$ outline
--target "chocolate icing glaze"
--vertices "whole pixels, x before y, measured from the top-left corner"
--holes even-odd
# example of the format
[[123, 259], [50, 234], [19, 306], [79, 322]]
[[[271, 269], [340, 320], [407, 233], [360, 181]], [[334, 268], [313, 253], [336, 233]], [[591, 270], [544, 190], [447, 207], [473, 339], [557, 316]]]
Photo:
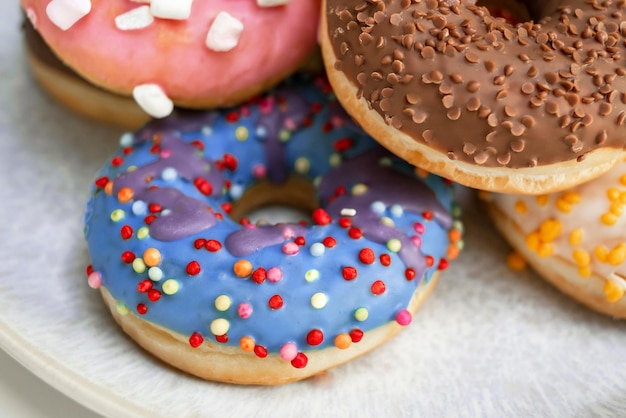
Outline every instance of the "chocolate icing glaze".
[[389, 124], [418, 141], [457, 160], [484, 166], [518, 168], [584, 159], [587, 153], [599, 147], [624, 148], [626, 139], [626, 85], [624, 61], [626, 25], [623, 15], [626, 4], [624, 0], [602, 2], [581, 0], [530, 2], [529, 9], [542, 20], [512, 26], [469, 1], [405, 0], [399, 1], [327, 0], [326, 12], [329, 34], [337, 61], [334, 67], [344, 73], [372, 109]]

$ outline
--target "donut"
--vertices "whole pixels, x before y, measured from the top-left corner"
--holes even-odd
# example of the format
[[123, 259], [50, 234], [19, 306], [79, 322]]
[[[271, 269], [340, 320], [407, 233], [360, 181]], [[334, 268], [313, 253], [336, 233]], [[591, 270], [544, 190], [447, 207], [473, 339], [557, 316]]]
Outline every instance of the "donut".
[[485, 8], [472, 1], [424, 0], [400, 1], [324, 0], [320, 33], [323, 57], [330, 81], [344, 107], [370, 135], [396, 154], [417, 166], [470, 187], [490, 191], [536, 195], [564, 190], [592, 179], [607, 171], [623, 158], [626, 133], [626, 70], [624, 63], [626, 24], [623, 17], [624, 1], [571, 0], [523, 2], [534, 19], [512, 25], [508, 19], [495, 17]]
[[[115, 319], [131, 337], [152, 354], [179, 369], [208, 380], [242, 384], [276, 385], [306, 378], [354, 358], [378, 346], [405, 327], [434, 287], [439, 275], [462, 248], [462, 226], [451, 182], [420, 171], [388, 152], [352, 123], [337, 103], [324, 77], [301, 75], [238, 108], [177, 113], [165, 119], [152, 121], [138, 132], [122, 136], [120, 149], [96, 177], [85, 215], [85, 235], [92, 263], [87, 269], [89, 285], [100, 290]], [[273, 223], [251, 221], [246, 215], [255, 208], [277, 203], [310, 211], [310, 221]]]
[[617, 318], [626, 318], [626, 298], [624, 294], [626, 287], [626, 220], [623, 213], [626, 202], [626, 162], [622, 161], [606, 173], [590, 182], [559, 192], [535, 196], [493, 193], [481, 194], [490, 216], [497, 228], [519, 254], [543, 277], [563, 292], [596, 311]]
[[[149, 117], [161, 118], [170, 114], [175, 106], [198, 108], [229, 106], [244, 101], [276, 84], [293, 72], [317, 50], [317, 31], [319, 20], [319, 3], [315, 1], [263, 0], [223, 1], [163, 0], [142, 1], [120, 0], [22, 0], [21, 4], [29, 21], [60, 60], [90, 83], [112, 93], [132, 98]], [[44, 87], [54, 87], [54, 81], [43, 77], [41, 68], [37, 66], [36, 75]]]

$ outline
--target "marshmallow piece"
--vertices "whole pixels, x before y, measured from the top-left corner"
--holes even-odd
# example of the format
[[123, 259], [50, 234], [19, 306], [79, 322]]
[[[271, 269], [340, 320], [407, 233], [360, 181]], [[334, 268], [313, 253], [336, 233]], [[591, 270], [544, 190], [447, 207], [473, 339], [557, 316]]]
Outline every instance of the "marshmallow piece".
[[173, 103], [166, 95], [161, 88], [161, 87], [155, 84], [144, 84], [136, 86], [133, 90], [133, 97], [139, 106], [148, 114], [153, 117], [158, 119], [166, 117], [172, 113], [174, 107]]
[[190, 18], [192, 4], [193, 0], [152, 0], [150, 4], [150, 10], [153, 16], [158, 18], [178, 20], [184, 20]]
[[46, 6], [46, 13], [49, 19], [59, 28], [64, 31], [70, 28], [79, 20], [91, 12], [91, 0], [53, 0]]
[[153, 23], [154, 18], [150, 12], [150, 7], [146, 5], [138, 7], [120, 15], [115, 18], [115, 22], [118, 29], [123, 30], [132, 30], [141, 29], [146, 27]]
[[243, 31], [244, 27], [243, 23], [228, 13], [222, 11], [217, 15], [208, 32], [206, 40], [206, 46], [213, 51], [221, 52], [228, 51], [237, 46], [241, 32]]
[[257, 5], [260, 7], [272, 7], [284, 5], [289, 3], [291, 1], [289, 0], [257, 0]]

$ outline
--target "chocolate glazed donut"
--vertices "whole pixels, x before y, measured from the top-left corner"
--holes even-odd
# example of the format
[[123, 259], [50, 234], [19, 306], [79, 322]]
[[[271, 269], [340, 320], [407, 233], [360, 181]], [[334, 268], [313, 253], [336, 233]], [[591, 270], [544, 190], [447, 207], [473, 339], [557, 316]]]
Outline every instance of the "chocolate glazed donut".
[[417, 166], [472, 187], [493, 191], [537, 194], [564, 189], [596, 177], [623, 159], [626, 139], [626, 89], [624, 0], [596, 0], [530, 1], [525, 4], [538, 23], [527, 21], [514, 26], [471, 1], [455, 0], [326, 0], [323, 9], [321, 35], [323, 52], [331, 83], [344, 107], [373, 136], [386, 147]]

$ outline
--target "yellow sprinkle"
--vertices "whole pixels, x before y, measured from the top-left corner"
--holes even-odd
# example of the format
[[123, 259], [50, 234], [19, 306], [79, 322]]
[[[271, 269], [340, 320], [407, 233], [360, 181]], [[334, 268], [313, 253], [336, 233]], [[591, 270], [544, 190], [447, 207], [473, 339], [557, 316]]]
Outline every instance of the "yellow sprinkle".
[[575, 249], [572, 255], [574, 260], [579, 267], [581, 267], [588, 266], [590, 262], [590, 255], [587, 251], [580, 249]]
[[245, 260], [239, 260], [234, 264], [233, 269], [234, 272], [237, 277], [244, 278], [249, 276], [252, 272], [252, 265], [249, 261], [244, 259]]
[[570, 213], [572, 209], [572, 204], [564, 200], [560, 199], [556, 201], [556, 205], [557, 209], [558, 210], [563, 213]]
[[575, 192], [565, 192], [561, 198], [562, 199], [567, 202], [571, 204], [576, 204], [580, 202], [581, 198], [580, 194]]
[[320, 275], [319, 271], [315, 269], [310, 269], [312, 270], [308, 270], [305, 274], [305, 280], [308, 282], [313, 282], [319, 279]]
[[614, 247], [609, 253], [607, 258], [607, 262], [611, 265], [616, 266], [622, 264], [626, 258], [626, 244], [622, 243]]
[[536, 198], [537, 204], [541, 206], [545, 206], [548, 202], [548, 195], [537, 195]]
[[537, 254], [541, 257], [548, 257], [554, 254], [554, 248], [552, 243], [550, 242], [542, 242], [537, 250]]
[[595, 248], [594, 253], [595, 257], [601, 262], [606, 262], [607, 258], [608, 258], [609, 250], [605, 247], [600, 245]]
[[380, 220], [381, 224], [385, 225], [386, 226], [393, 227], [395, 226], [395, 222], [391, 218], [387, 217], [381, 217]]
[[112, 212], [110, 216], [110, 217], [113, 222], [118, 222], [122, 220], [125, 216], [125, 212], [124, 211], [120, 209], [117, 209], [113, 211]]
[[248, 139], [249, 134], [248, 129], [244, 126], [240, 126], [236, 128], [235, 132], [235, 136], [238, 141], [244, 141]]
[[119, 302], [119, 300], [116, 304], [116, 310], [118, 313], [119, 314], [123, 316], [128, 315], [129, 312], [130, 314], [130, 310], [127, 306], [127, 305], [122, 302]]
[[145, 272], [147, 268], [146, 267], [145, 263], [142, 258], [135, 258], [132, 263], [132, 267], [135, 272], [141, 274]]
[[561, 223], [557, 220], [551, 220], [549, 219], [542, 222], [539, 229], [540, 239], [547, 242], [552, 241], [557, 238], [561, 231]]
[[527, 212], [527, 206], [525, 202], [521, 200], [519, 200], [515, 202], [515, 206], [514, 207], [515, 211], [520, 214], [526, 214]]
[[585, 266], [583, 267], [579, 267], [578, 271], [579, 275], [583, 278], [588, 278], [590, 277], [592, 272], [590, 267], [589, 266]]
[[526, 267], [526, 261], [521, 254], [514, 251], [508, 254], [506, 260], [507, 265], [511, 270], [518, 271], [523, 271]]
[[399, 252], [402, 247], [402, 244], [400, 240], [396, 238], [390, 238], [392, 239], [388, 240], [386, 246], [388, 250], [395, 253]]
[[296, 160], [294, 165], [296, 173], [297, 172], [304, 175], [308, 173], [310, 168], [310, 162], [308, 158], [304, 157], [301, 157]]
[[601, 222], [605, 225], [610, 226], [614, 225], [617, 221], [617, 217], [615, 214], [611, 213], [604, 213], [601, 217]]
[[225, 335], [228, 331], [230, 326], [229, 322], [225, 319], [221, 318], [218, 318], [211, 322], [210, 327], [211, 332], [216, 336], [220, 336]]
[[366, 320], [368, 318], [369, 314], [368, 310], [363, 307], [361, 307], [356, 309], [354, 313], [354, 317], [357, 321], [361, 322]]
[[345, 349], [349, 348], [352, 343], [351, 337], [347, 334], [340, 334], [335, 337], [334, 343], [335, 345], [338, 349]]
[[368, 187], [364, 184], [361, 183], [354, 185], [352, 189], [352, 195], [358, 196], [361, 195], [365, 194], [368, 190]]
[[310, 300], [312, 306], [316, 309], [321, 309], [325, 307], [328, 301], [328, 299], [327, 295], [321, 292], [318, 292], [313, 295]]
[[172, 295], [178, 292], [180, 288], [180, 285], [178, 281], [174, 279], [167, 279], [164, 283], [163, 281], [162, 289], [164, 293], [168, 295]]
[[149, 235], [149, 228], [146, 226], [144, 226], [140, 228], [139, 229], [137, 232], [137, 238], [140, 240], [142, 240], [148, 237]]
[[231, 305], [231, 298], [226, 295], [221, 295], [216, 298], [214, 302], [215, 306], [218, 311], [225, 311], [229, 309]]
[[622, 287], [610, 280], [606, 280], [604, 288], [604, 292], [606, 295], [608, 301], [612, 303], [620, 300], [624, 295], [624, 291], [623, 287]]
[[616, 188], [609, 188], [607, 191], [607, 198], [612, 202], [619, 200], [621, 192]]
[[161, 260], [161, 255], [159, 251], [157, 249], [153, 248], [149, 248], [144, 251], [143, 258], [144, 262], [146, 266], [151, 267], [158, 266]]
[[248, 336], [245, 336], [240, 339], [240, 348], [245, 352], [251, 352], [253, 351], [255, 346], [255, 342], [253, 338]]
[[580, 245], [583, 239], [583, 233], [582, 229], [578, 228], [576, 229], [575, 229], [571, 232], [569, 237], [569, 241], [572, 246], [575, 246]]
[[539, 247], [540, 241], [538, 232], [531, 232], [526, 238], [526, 244], [528, 248], [532, 251], [537, 251]]

